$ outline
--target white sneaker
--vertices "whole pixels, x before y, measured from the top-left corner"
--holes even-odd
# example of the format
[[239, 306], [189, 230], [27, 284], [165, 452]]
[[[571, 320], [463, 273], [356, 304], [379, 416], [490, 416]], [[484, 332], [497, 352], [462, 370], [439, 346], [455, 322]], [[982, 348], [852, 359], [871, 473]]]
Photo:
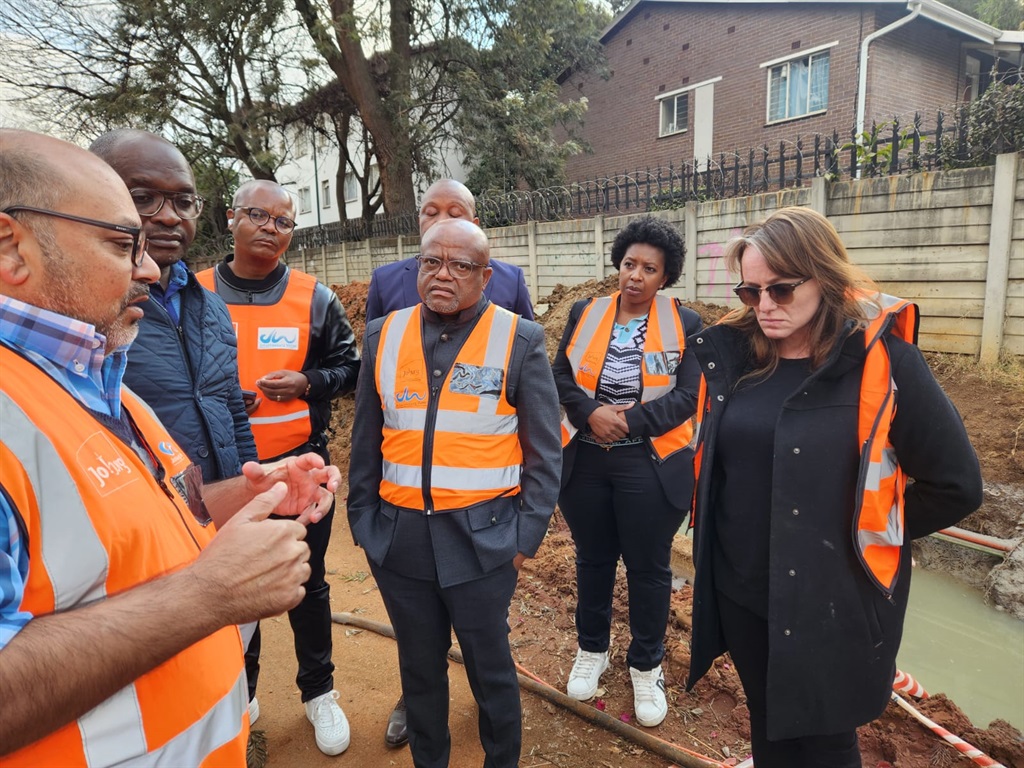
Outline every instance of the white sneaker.
[[255, 696], [248, 704], [249, 723], [251, 727], [259, 718], [260, 714], [260, 709], [258, 700]]
[[637, 720], [642, 726], [653, 727], [661, 724], [667, 715], [668, 709], [665, 692], [664, 674], [660, 665], [649, 671], [642, 672], [632, 667], [629, 670], [634, 690], [634, 708]]
[[609, 652], [607, 651], [601, 653], [589, 652], [579, 649], [567, 683], [567, 696], [580, 701], [587, 701], [596, 695], [599, 685], [601, 674], [609, 667]]
[[346, 716], [336, 701], [339, 695], [336, 689], [304, 703], [307, 718], [314, 726], [317, 746], [325, 755], [338, 755], [346, 750], [350, 742], [350, 729]]

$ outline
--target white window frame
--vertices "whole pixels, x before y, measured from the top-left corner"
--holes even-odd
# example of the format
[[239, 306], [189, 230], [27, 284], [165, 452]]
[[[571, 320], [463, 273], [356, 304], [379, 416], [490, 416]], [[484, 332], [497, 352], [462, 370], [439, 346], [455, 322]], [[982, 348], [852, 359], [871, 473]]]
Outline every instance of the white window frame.
[[[771, 113], [772, 73], [777, 70], [785, 69], [788, 83], [789, 68], [792, 63], [806, 60], [808, 69], [811, 70], [811, 58], [820, 58], [823, 53], [827, 53], [831, 65], [829, 50], [839, 44], [837, 40], [826, 44], [817, 46], [759, 64], [759, 68], [766, 70], [766, 101], [765, 124], [771, 125], [820, 114], [826, 113], [828, 109], [828, 81], [826, 81], [825, 106], [820, 109], [803, 111], [797, 114], [791, 114], [791, 108], [788, 103], [789, 89], [785, 89], [787, 101], [783, 116], [773, 119]], [[811, 95], [810, 87], [808, 89], [808, 100]]]
[[311, 191], [309, 186], [298, 188], [299, 214], [311, 212]]
[[351, 172], [347, 172], [345, 176], [343, 193], [346, 202], [357, 202], [360, 196], [360, 192], [358, 180], [355, 174]]
[[[674, 130], [665, 131], [665, 122], [663, 118], [665, 102], [670, 99], [674, 101], [684, 95], [689, 99], [689, 92], [701, 87], [721, 81], [723, 76], [719, 76], [695, 84], [686, 86], [657, 96], [655, 100], [658, 105], [659, 138], [681, 134], [688, 131], [688, 125], [681, 128], [674, 126]], [[687, 101], [687, 121], [697, 118], [690, 114], [689, 103]], [[678, 107], [673, 113], [678, 115]]]
[[323, 209], [327, 209], [331, 207], [331, 188], [329, 179], [321, 180], [321, 188], [320, 192], [321, 206]]

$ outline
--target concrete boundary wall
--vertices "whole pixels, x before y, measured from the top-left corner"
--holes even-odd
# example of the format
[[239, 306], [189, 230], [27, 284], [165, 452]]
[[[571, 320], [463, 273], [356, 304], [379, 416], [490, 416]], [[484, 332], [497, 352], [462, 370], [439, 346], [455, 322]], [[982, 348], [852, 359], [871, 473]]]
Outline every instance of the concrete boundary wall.
[[[683, 299], [739, 306], [730, 289], [738, 278], [728, 272], [723, 257], [727, 242], [749, 224], [787, 205], [808, 205], [823, 213], [834, 223], [852, 258], [887, 292], [918, 302], [922, 311], [920, 345], [925, 350], [971, 354], [991, 362], [1001, 355], [1024, 356], [1024, 157], [1023, 153], [1000, 155], [995, 166], [829, 183], [816, 178], [809, 187], [736, 198], [689, 203], [684, 208], [655, 213], [676, 225], [684, 235], [688, 252], [682, 278], [669, 293]], [[537, 222], [488, 230], [492, 256], [522, 267], [535, 303], [541, 303], [557, 284], [574, 284], [611, 274], [610, 248], [616, 234], [632, 217], [603, 215], [581, 220]], [[332, 285], [368, 279], [373, 268], [418, 253], [418, 237], [372, 240], [286, 253], [288, 263]]]

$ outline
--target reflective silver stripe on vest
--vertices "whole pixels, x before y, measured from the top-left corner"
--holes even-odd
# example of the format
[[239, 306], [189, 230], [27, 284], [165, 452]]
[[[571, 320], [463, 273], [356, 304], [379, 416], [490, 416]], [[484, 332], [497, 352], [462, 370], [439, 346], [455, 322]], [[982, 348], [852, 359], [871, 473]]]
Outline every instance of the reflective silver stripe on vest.
[[250, 417], [250, 424], [270, 424], [283, 423], [307, 418], [309, 414], [308, 408], [304, 410], [287, 414], [271, 417]]
[[876, 531], [858, 530], [857, 534], [861, 553], [867, 546], [898, 547], [903, 546], [904, 534], [898, 504], [894, 503], [888, 514], [886, 530], [881, 532]]
[[[157, 768], [168, 766], [198, 766], [210, 753], [239, 736], [242, 726], [243, 712], [247, 710], [248, 690], [244, 669], [230, 691], [208, 712], [191, 726], [158, 749], [117, 762], [89, 762], [90, 768]], [[175, 702], [168, 702], [167, 706], [174, 706]]]
[[[396, 408], [395, 382], [399, 356], [405, 334], [418, 306], [394, 312], [379, 351], [379, 393], [382, 400], [385, 429], [424, 432], [427, 415], [427, 402], [419, 403], [413, 408]], [[518, 433], [518, 418], [515, 413], [500, 415], [496, 413], [500, 399], [478, 397], [476, 411], [462, 411], [439, 409], [436, 414], [434, 431], [467, 434], [511, 435]], [[518, 486], [522, 465], [493, 468], [444, 467], [433, 464], [431, 468], [431, 483], [435, 488], [474, 491]], [[510, 337], [517, 315], [495, 305], [482, 364], [504, 370], [512, 341]], [[422, 488], [422, 466], [397, 464], [385, 459], [382, 463], [384, 481], [407, 488]]]
[[[466, 434], [484, 434], [488, 435], [515, 434], [518, 428], [518, 419], [513, 415], [491, 416], [461, 411], [438, 410], [435, 424], [435, 431], [448, 431]], [[426, 409], [395, 409], [386, 422], [386, 427], [390, 429], [412, 431], [423, 431], [426, 420]]]
[[[477, 414], [495, 415], [499, 404], [504, 395], [504, 386], [508, 386], [506, 379], [508, 372], [506, 368], [507, 355], [511, 346], [509, 336], [517, 316], [505, 309], [494, 305], [491, 324], [486, 346], [483, 364], [486, 367], [497, 368], [506, 372], [503, 378], [503, 391], [498, 398], [490, 398], [478, 397]], [[513, 433], [517, 428], [517, 419], [516, 415], [511, 415], [514, 424]], [[464, 431], [458, 429], [447, 431]]]
[[[881, 546], [902, 546], [904, 539], [904, 535], [898, 499], [892, 505], [887, 516], [887, 524], [885, 532], [858, 530], [859, 541], [862, 548], [872, 545]], [[889, 446], [882, 450], [881, 462], [869, 462], [863, 486], [869, 491], [877, 492], [883, 479], [893, 477], [899, 470], [896, 454], [893, 446]]]
[[378, 349], [378, 356], [377, 367], [379, 371], [380, 379], [378, 383], [378, 391], [381, 398], [385, 421], [385, 426], [389, 428], [401, 428], [393, 426], [389, 419], [395, 411], [395, 383], [397, 372], [397, 363], [402, 341], [412, 317], [413, 311], [419, 311], [418, 306], [396, 311], [391, 314], [389, 321], [385, 321], [388, 326], [388, 332], [384, 338], [382, 347]]
[[0, 420], [4, 425], [3, 442], [12, 452], [27, 473], [40, 509], [48, 510], [46, 515], [40, 514], [40, 530], [37, 535], [42, 543], [42, 562], [52, 583], [56, 612], [106, 597], [105, 582], [109, 567], [108, 555], [94, 527], [76, 486], [52, 442], [37, 427], [7, 393], [0, 393]]
[[92, 768], [122, 764], [126, 761], [136, 759], [146, 754], [147, 744], [141, 712], [135, 688], [133, 684], [120, 690], [78, 719], [78, 724], [87, 763]]
[[[589, 342], [597, 331], [613, 300], [609, 297], [601, 297], [593, 301], [589, 307], [584, 310], [586, 314], [582, 324], [578, 325], [573, 337], [572, 347], [567, 355], [574, 378], [585, 353], [589, 346]], [[592, 398], [596, 396], [596, 391], [580, 384], [577, 379], [577, 385]]]
[[[662, 351], [669, 350], [677, 350], [682, 351], [683, 345], [676, 328], [675, 316], [677, 316], [673, 301], [667, 296], [659, 294], [654, 298], [655, 308], [654, 316], [658, 324], [662, 342]], [[672, 373], [667, 384], [661, 385], [644, 386], [641, 395], [641, 402], [646, 403], [668, 394], [675, 388], [676, 376]]]
[[[478, 491], [513, 487], [519, 484], [521, 465], [493, 468], [475, 468], [439, 466], [435, 464], [431, 467], [432, 487], [439, 489], [455, 489], [467, 491]], [[421, 488], [422, 467], [418, 465], [398, 464], [384, 461], [383, 470], [383, 478], [387, 481], [399, 486], [410, 488]]]

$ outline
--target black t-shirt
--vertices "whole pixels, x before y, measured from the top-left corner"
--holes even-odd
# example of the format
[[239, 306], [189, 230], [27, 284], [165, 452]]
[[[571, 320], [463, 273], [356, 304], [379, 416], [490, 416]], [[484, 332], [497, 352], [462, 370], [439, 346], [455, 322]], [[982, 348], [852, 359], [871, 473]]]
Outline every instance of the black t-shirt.
[[783, 403], [799, 388], [810, 374], [809, 359], [780, 359], [777, 369], [770, 377], [751, 383], [744, 383], [732, 396], [722, 415], [713, 470], [717, 479], [714, 505], [715, 531], [713, 570], [716, 588], [731, 599], [762, 617], [767, 618], [770, 521], [775, 431]]

